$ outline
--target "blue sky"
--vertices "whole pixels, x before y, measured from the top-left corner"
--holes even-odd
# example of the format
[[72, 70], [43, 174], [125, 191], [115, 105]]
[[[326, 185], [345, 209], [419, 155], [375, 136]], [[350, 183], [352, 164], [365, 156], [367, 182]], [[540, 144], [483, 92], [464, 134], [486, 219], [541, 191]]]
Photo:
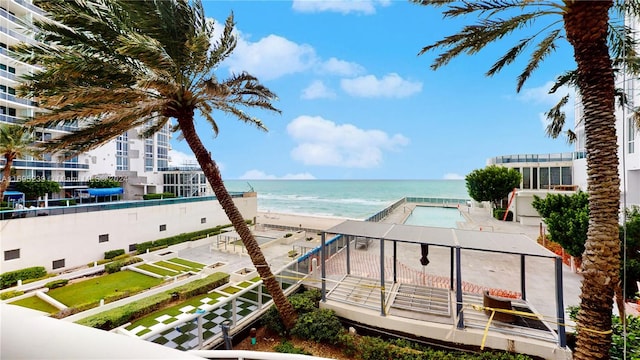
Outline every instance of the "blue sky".
[[[197, 120], [198, 129], [205, 144], [220, 167], [224, 179], [461, 179], [472, 170], [485, 167], [487, 158], [501, 155], [569, 152], [574, 149], [563, 138], [551, 139], [545, 136], [544, 114], [566, 91], [553, 95], [547, 94], [551, 82], [560, 74], [574, 67], [571, 46], [565, 42], [538, 69], [520, 93], [516, 93], [516, 77], [525, 65], [526, 56], [489, 79], [483, 73], [521, 37], [508, 38], [473, 56], [463, 55], [435, 72], [429, 67], [437, 53], [417, 55], [421, 48], [456, 32], [466, 23], [475, 23], [475, 19], [460, 20], [442, 19], [441, 8], [421, 6], [405, 1], [221, 1], [203, 0], [206, 14], [221, 24], [233, 10], [239, 43], [233, 55], [218, 68], [220, 78], [244, 70], [258, 77], [260, 81], [279, 96], [275, 106], [281, 110], [281, 115], [252, 109], [251, 114], [261, 119], [270, 131], [266, 133], [221, 113], [214, 114], [220, 131], [215, 139], [209, 125], [201, 119]], [[179, 166], [193, 157], [185, 142], [172, 139], [172, 163]], [[573, 124], [572, 110], [566, 123]]]

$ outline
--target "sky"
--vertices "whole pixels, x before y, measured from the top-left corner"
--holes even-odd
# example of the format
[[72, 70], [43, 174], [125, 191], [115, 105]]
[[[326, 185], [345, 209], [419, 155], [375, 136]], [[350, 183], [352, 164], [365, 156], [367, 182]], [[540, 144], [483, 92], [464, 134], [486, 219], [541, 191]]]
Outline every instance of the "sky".
[[[571, 45], [565, 41], [536, 70], [520, 92], [516, 92], [516, 78], [528, 61], [528, 53], [492, 77], [484, 76], [489, 67], [523, 36], [540, 27], [525, 29], [516, 36], [507, 37], [474, 55], [464, 54], [434, 72], [430, 67], [438, 51], [417, 55], [422, 48], [457, 32], [465, 25], [476, 23], [477, 18], [443, 19], [441, 8], [423, 6], [405, 1], [373, 0], [345, 1], [225, 1], [203, 0], [206, 15], [222, 27], [226, 18], [233, 12], [238, 42], [233, 55], [220, 64], [216, 74], [220, 79], [243, 70], [253, 75], [279, 97], [273, 104], [281, 113], [247, 108], [250, 114], [260, 119], [269, 130], [265, 132], [222, 113], [213, 113], [219, 128], [218, 137], [214, 136], [211, 126], [200, 117], [196, 117], [197, 128], [204, 143], [218, 164], [225, 179], [463, 179], [470, 171], [485, 167], [489, 158], [503, 155], [560, 153], [574, 151], [563, 136], [553, 140], [546, 135], [544, 115], [562, 96], [573, 91], [564, 89], [549, 95], [548, 90], [557, 76], [575, 67]], [[173, 136], [170, 153], [172, 165], [182, 165], [195, 161], [187, 143]], [[573, 124], [573, 104], [569, 103], [566, 124]]]

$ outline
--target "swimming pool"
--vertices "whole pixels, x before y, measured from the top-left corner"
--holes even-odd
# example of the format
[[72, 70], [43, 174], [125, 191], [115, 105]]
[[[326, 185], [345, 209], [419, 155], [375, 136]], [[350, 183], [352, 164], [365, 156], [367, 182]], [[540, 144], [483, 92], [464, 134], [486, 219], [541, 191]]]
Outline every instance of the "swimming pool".
[[458, 209], [454, 208], [433, 207], [421, 206], [416, 206], [404, 223], [408, 225], [414, 225], [438, 227], [453, 228], [457, 228], [457, 222], [464, 221], [464, 217], [460, 213]]

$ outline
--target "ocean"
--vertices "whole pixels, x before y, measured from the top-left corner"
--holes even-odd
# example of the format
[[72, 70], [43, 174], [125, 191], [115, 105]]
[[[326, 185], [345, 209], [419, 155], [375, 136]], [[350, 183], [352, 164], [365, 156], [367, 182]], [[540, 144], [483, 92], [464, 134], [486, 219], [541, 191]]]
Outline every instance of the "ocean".
[[364, 219], [374, 214], [400, 199], [406, 197], [428, 197], [466, 199], [470, 199], [465, 184], [465, 180], [247, 180], [226, 180], [225, 184], [229, 192], [248, 191], [253, 190], [257, 192], [258, 200], [258, 211], [265, 212], [284, 213], [317, 216], [343, 217], [354, 219]]

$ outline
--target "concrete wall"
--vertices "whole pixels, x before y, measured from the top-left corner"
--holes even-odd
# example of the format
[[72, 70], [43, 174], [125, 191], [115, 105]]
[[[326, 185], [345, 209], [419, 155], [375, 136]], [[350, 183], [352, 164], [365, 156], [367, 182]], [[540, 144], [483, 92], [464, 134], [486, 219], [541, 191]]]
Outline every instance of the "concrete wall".
[[[49, 271], [60, 272], [104, 258], [104, 252], [116, 249], [123, 249], [128, 253], [130, 245], [209, 228], [230, 222], [217, 200], [207, 200], [165, 205], [97, 211], [84, 213], [43, 216], [4, 220], [0, 221], [0, 242], [1, 252], [0, 273], [35, 266], [43, 266]], [[245, 219], [254, 219], [257, 213], [257, 196], [247, 196], [240, 198], [234, 198], [235, 203], [243, 215]], [[5, 261], [5, 251], [20, 249], [20, 258]], [[51, 262], [61, 259], [65, 259], [65, 266], [54, 270]], [[99, 243], [99, 236], [108, 234], [108, 241]], [[166, 225], [166, 230], [160, 232], [160, 225]], [[206, 223], [202, 223], [202, 219], [206, 219]]]

